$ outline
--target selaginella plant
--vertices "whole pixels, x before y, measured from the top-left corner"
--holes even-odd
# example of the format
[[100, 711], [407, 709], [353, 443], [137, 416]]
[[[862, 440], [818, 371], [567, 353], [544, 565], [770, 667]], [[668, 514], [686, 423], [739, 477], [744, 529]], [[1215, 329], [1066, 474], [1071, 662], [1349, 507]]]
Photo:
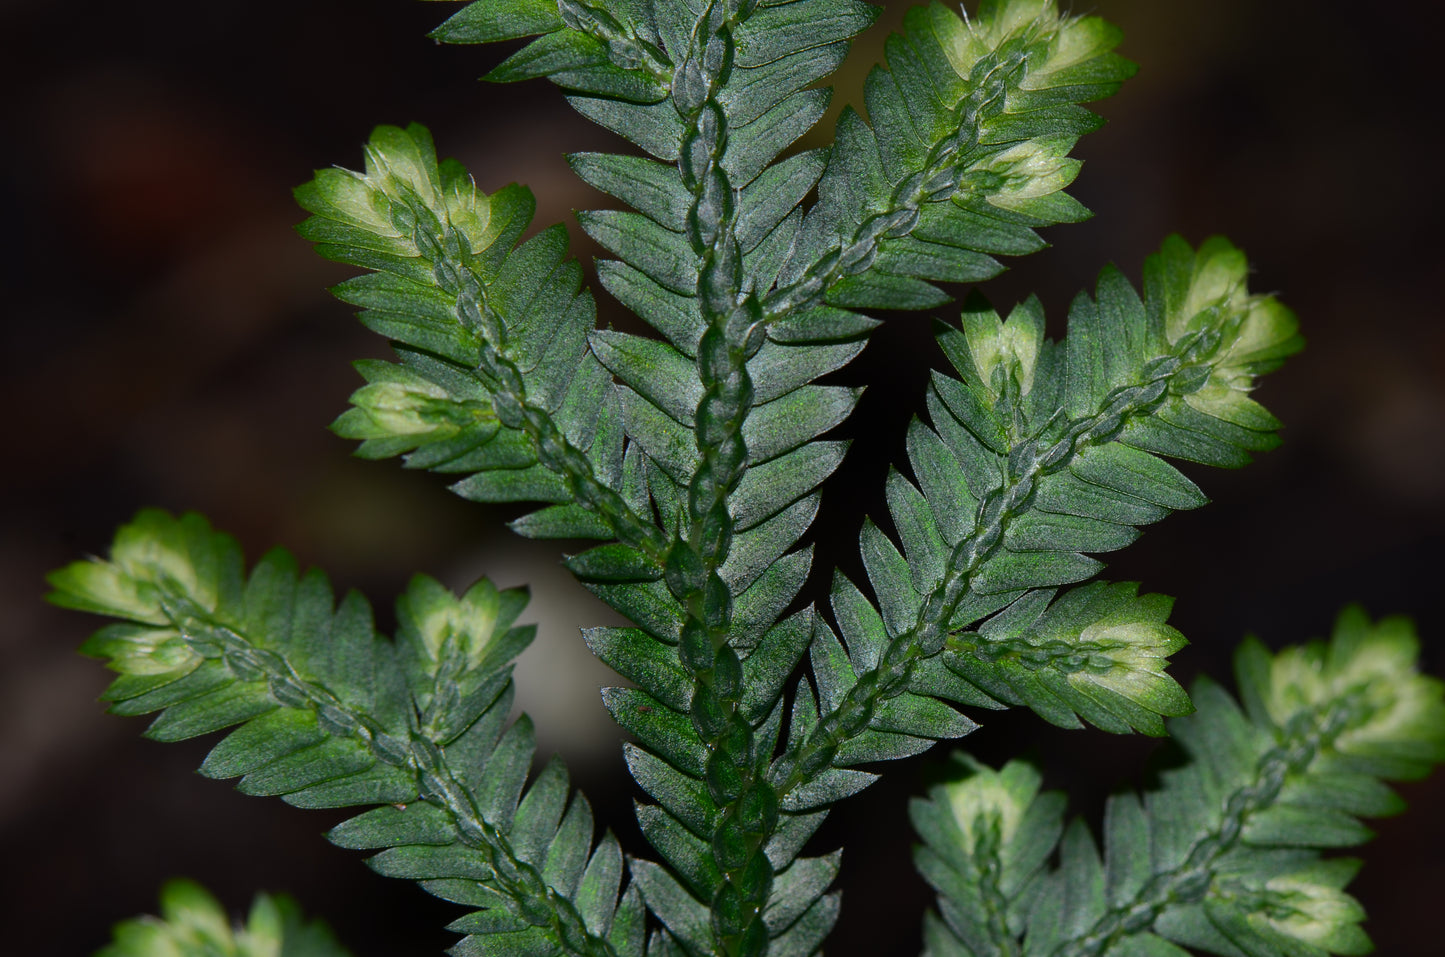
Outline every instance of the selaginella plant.
[[[602, 692], [609, 711], [633, 737], [625, 761], [642, 793], [635, 817], [652, 857], [625, 856], [554, 758], [535, 774], [532, 724], [510, 719], [512, 663], [529, 642], [524, 593], [480, 581], [460, 596], [418, 576], [397, 604], [397, 635], [381, 637], [361, 596], [336, 601], [325, 577], [275, 550], [247, 572], [235, 543], [198, 516], [146, 511], [119, 532], [108, 560], [82, 561], [52, 575], [56, 603], [117, 618], [84, 647], [121, 673], [104, 696], [116, 714], [158, 714], [146, 734], [171, 741], [233, 728], [206, 757], [202, 772], [299, 806], [364, 808], [329, 833], [334, 844], [376, 852], [370, 866], [467, 907], [455, 953], [597, 957], [806, 957], [820, 949], [838, 914], [839, 852], [803, 853], [831, 806], [874, 782], [880, 764], [971, 733], [980, 711], [1024, 705], [1055, 725], [1174, 736], [1188, 758], [1164, 769], [1154, 790], [1109, 801], [1101, 848], [1026, 762], [994, 770], [957, 754], [950, 779], [912, 806], [919, 868], [939, 894], [923, 934], [930, 955], [1308, 955], [1364, 952], [1361, 907], [1342, 890], [1357, 864], [1322, 852], [1366, 839], [1358, 818], [1399, 809], [1384, 781], [1420, 776], [1445, 754], [1441, 684], [1418, 674], [1410, 625], [1345, 611], [1331, 640], [1273, 655], [1252, 641], [1237, 654], [1239, 701], [1205, 681], [1189, 696], [1164, 671], [1185, 639], [1166, 623], [1170, 599], [1095, 578], [1100, 561], [1172, 510], [1203, 505], [1201, 490], [1165, 459], [1232, 468], [1276, 444], [1276, 420], [1248, 396], [1257, 379], [1300, 346], [1294, 318], [1276, 299], [1248, 291], [1245, 256], [1226, 241], [1169, 239], [1145, 265], [1142, 292], [1112, 267], [1070, 307], [1065, 338], [1050, 342], [1036, 298], [1002, 316], [976, 294], [936, 330], [949, 372], [935, 372], [885, 491], [892, 533], [862, 522], [864, 584], [835, 573], [828, 609], [797, 606], [816, 562], [804, 539], [847, 443], [823, 438], [850, 415], [860, 391], [817, 382], [863, 350], [876, 310], [939, 310], [949, 298], [935, 283], [979, 283], [1043, 244], [1036, 230], [1088, 215], [1064, 190], [1078, 172], [1073, 143], [1101, 122], [1080, 104], [1109, 95], [1134, 71], [1107, 22], [1062, 14], [1053, 0], [984, 0], [974, 14], [917, 8], [866, 83], [867, 120], [845, 109], [830, 147], [787, 152], [827, 109], [826, 78], [878, 11], [854, 0], [477, 0], [435, 31], [447, 43], [533, 39], [489, 74], [495, 81], [550, 77], [582, 114], [633, 142], [647, 155], [573, 154], [576, 174], [630, 208], [579, 213], [583, 229], [617, 258], [596, 264], [599, 282], [656, 335], [596, 329], [594, 299], [558, 225], [525, 240], [534, 199], [515, 185], [487, 195], [416, 126], [375, 130], [361, 172], [325, 169], [297, 193], [319, 253], [365, 270], [335, 289], [396, 350], [397, 362], [359, 362], [365, 383], [333, 427], [368, 456], [447, 474], [468, 500], [536, 504], [510, 526], [525, 537], [580, 540], [566, 567], [633, 626], [587, 630], [587, 645], [630, 684]], [[170, 890], [168, 920], [122, 926], [116, 951], [155, 953], [332, 954], [336, 945], [263, 900], [260, 929], [231, 934], [194, 887]]]

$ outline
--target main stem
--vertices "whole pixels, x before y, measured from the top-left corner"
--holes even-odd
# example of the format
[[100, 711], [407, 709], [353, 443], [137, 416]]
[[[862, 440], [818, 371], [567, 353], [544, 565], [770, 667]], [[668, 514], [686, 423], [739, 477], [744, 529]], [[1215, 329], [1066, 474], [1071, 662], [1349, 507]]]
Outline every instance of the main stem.
[[727, 115], [717, 97], [733, 68], [735, 27], [754, 12], [758, 0], [713, 0], [696, 19], [688, 48], [674, 75], [673, 100], [684, 126], [679, 163], [681, 177], [692, 196], [686, 223], [687, 236], [698, 262], [697, 296], [706, 327], [699, 346], [699, 371], [704, 393], [694, 415], [699, 461], [687, 491], [686, 526], [667, 557], [665, 581], [687, 614], [680, 637], [680, 659], [693, 681], [690, 719], [707, 748], [706, 783], [719, 812], [713, 824], [712, 855], [722, 879], [710, 903], [713, 949], [718, 956], [757, 957], [767, 950], [768, 934], [761, 915], [771, 893], [772, 869], [762, 847], [777, 821], [777, 796], [758, 767], [753, 729], [739, 709], [743, 688], [741, 661], [729, 642], [733, 614], [731, 590], [718, 572], [728, 557], [735, 527], [727, 501], [744, 472], [748, 453], [741, 430], [755, 395], [745, 363], [763, 344], [765, 335], [757, 302], [742, 295], [742, 254], [736, 236], [736, 197], [722, 160], [727, 141]]

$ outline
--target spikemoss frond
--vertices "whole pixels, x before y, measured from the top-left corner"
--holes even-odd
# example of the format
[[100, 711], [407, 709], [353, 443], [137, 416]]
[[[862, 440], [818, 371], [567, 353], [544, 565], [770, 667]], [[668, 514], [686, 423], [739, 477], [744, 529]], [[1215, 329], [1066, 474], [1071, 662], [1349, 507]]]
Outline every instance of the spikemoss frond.
[[[951, 371], [935, 373], [885, 490], [892, 532], [866, 521], [859, 537], [866, 583], [835, 572], [825, 610], [797, 607], [815, 558], [805, 539], [848, 444], [830, 433], [850, 416], [862, 390], [823, 381], [862, 352], [879, 310], [934, 309], [949, 298], [940, 284], [978, 282], [1045, 244], [1038, 230], [1089, 215], [1066, 191], [1080, 171], [1075, 143], [1102, 122], [1083, 105], [1113, 94], [1133, 72], [1114, 26], [1046, 0], [982, 0], [972, 15], [933, 5], [910, 12], [865, 86], [867, 119], [846, 109], [829, 146], [795, 151], [830, 102], [824, 82], [879, 11], [855, 0], [473, 0], [433, 33], [447, 43], [527, 40], [487, 75], [493, 81], [551, 78], [579, 111], [647, 154], [574, 153], [575, 173], [628, 208], [580, 212], [580, 225], [611, 257], [596, 267], [600, 285], [651, 328], [647, 335], [595, 327], [595, 304], [559, 225], [525, 239], [535, 202], [521, 186], [486, 193], [416, 125], [375, 129], [361, 170], [327, 169], [296, 191], [317, 252], [365, 271], [335, 289], [396, 351], [396, 360], [357, 363], [364, 382], [334, 426], [361, 454], [453, 476], [456, 493], [479, 502], [528, 503], [512, 528], [526, 536], [588, 541], [565, 565], [631, 625], [587, 630], [588, 646], [633, 686], [603, 690], [608, 711], [632, 736], [627, 765], [647, 797], [636, 817], [658, 860], [625, 863], [611, 835], [593, 842], [591, 810], [555, 761], [527, 785], [534, 744], [525, 718], [509, 726], [510, 664], [530, 635], [513, 625], [526, 596], [481, 582], [460, 596], [420, 576], [399, 603], [396, 639], [379, 637], [359, 596], [335, 604], [324, 578], [273, 552], [247, 576], [234, 545], [200, 519], [147, 511], [119, 533], [110, 560], [77, 563], [53, 576], [55, 602], [117, 618], [85, 646], [122, 673], [106, 695], [118, 713], [159, 713], [148, 734], [168, 740], [234, 727], [202, 769], [302, 805], [375, 806], [332, 831], [336, 843], [378, 851], [372, 865], [472, 907], [458, 952], [646, 957], [812, 957], [838, 917], [838, 854], [801, 855], [831, 806], [877, 779], [867, 768], [973, 732], [972, 710], [1024, 706], [1061, 726], [1177, 735], [1219, 774], [1170, 782], [1146, 806], [1121, 800], [1106, 862], [1028, 766], [979, 767], [919, 809], [927, 872], [943, 896], [927, 937], [935, 952], [1175, 954], [1175, 939], [1213, 948], [1206, 924], [1250, 956], [1359, 947], [1345, 864], [1317, 859], [1300, 842], [1359, 836], [1351, 814], [1385, 806], [1376, 777], [1407, 777], [1437, 760], [1438, 688], [1414, 677], [1412, 641], [1392, 626], [1345, 623], [1334, 643], [1272, 657], [1249, 645], [1240, 658], [1248, 720], [1201, 684], [1201, 714], [1166, 669], [1185, 637], [1168, 625], [1169, 598], [1096, 578], [1101, 560], [1172, 511], [1203, 505], [1204, 495], [1173, 461], [1235, 468], [1277, 443], [1278, 421], [1251, 397], [1258, 378], [1300, 347], [1293, 316], [1273, 298], [1249, 291], [1244, 254], [1224, 240], [1168, 240], [1146, 265], [1142, 292], [1111, 267], [1069, 309], [1067, 335], [1051, 342], [1036, 298], [1003, 315], [976, 293], [937, 335]], [[1317, 772], [1351, 798], [1327, 821], [1308, 802]], [[1202, 864], [1179, 841], [1203, 827], [1222, 851]], [[1232, 775], [1240, 786], [1203, 810], [1187, 802]], [[1152, 842], [1149, 870], [1114, 846]], [[1067, 901], [1057, 915], [1029, 904], [1042, 895]]]

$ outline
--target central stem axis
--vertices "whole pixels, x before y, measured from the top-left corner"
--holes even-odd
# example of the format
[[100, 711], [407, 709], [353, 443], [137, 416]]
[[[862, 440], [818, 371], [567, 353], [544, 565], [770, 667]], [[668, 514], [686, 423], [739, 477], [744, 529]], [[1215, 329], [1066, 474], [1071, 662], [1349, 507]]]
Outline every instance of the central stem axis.
[[720, 0], [709, 5], [698, 18], [674, 77], [673, 100], [684, 126], [679, 162], [680, 175], [691, 196], [685, 230], [698, 264], [697, 297], [706, 328], [699, 344], [698, 369], [704, 392], [694, 417], [699, 462], [687, 489], [686, 522], [668, 556], [665, 581], [687, 614], [680, 639], [680, 659], [693, 680], [691, 721], [708, 750], [705, 781], [718, 810], [712, 828], [712, 858], [722, 879], [711, 900], [713, 951], [721, 957], [760, 957], [768, 947], [768, 932], [761, 915], [771, 892], [773, 872], [763, 849], [777, 823], [778, 798], [762, 772], [769, 755], [756, 755], [754, 729], [739, 709], [743, 686], [741, 660], [729, 642], [733, 616], [732, 593], [720, 573], [731, 547], [735, 524], [727, 503], [743, 474], [748, 452], [741, 430], [755, 398], [746, 363], [765, 339], [757, 302], [742, 295], [742, 254], [736, 235], [735, 191], [721, 162], [727, 145], [727, 115], [718, 96], [732, 69], [735, 27], [756, 9], [757, 0]]

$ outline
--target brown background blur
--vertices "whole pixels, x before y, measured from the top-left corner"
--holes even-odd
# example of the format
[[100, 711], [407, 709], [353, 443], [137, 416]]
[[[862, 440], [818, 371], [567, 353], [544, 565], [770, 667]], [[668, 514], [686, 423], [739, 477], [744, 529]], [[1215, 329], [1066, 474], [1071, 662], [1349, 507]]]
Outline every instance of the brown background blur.
[[[287, 192], [319, 166], [355, 165], [373, 123], [423, 121], [488, 191], [516, 178], [539, 194], [539, 224], [571, 220], [570, 211], [606, 202], [569, 176], [561, 152], [623, 145], [575, 116], [546, 82], [498, 88], [472, 82], [506, 51], [436, 46], [424, 36], [450, 7], [393, 0], [162, 0], [135, 4], [0, 0], [0, 77], [5, 83], [0, 179], [5, 448], [0, 528], [0, 820], [5, 954], [88, 954], [116, 920], [152, 908], [159, 882], [178, 873], [201, 879], [238, 910], [257, 887], [292, 892], [362, 957], [438, 953], [452, 938], [439, 929], [458, 912], [401, 882], [383, 880], [318, 835], [341, 815], [297, 811], [192, 774], [209, 742], [164, 747], [139, 738], [145, 724], [106, 716], [94, 702], [107, 677], [73, 652], [95, 622], [41, 605], [43, 572], [107, 546], [112, 530], [143, 504], [204, 511], [255, 554], [278, 542], [371, 596], [385, 625], [392, 597], [418, 568], [459, 587], [484, 571], [508, 586], [532, 580], [542, 636], [518, 677], [548, 749], [559, 748], [628, 848], [643, 849], [628, 811], [629, 783], [575, 628], [609, 619], [556, 568], [556, 546], [521, 542], [498, 528], [516, 510], [479, 508], [449, 495], [441, 479], [355, 459], [325, 428], [358, 382], [347, 361], [386, 353], [324, 290], [347, 272], [319, 259], [289, 229], [300, 217]], [[1310, 347], [1263, 387], [1262, 400], [1286, 422], [1285, 445], [1240, 474], [1190, 469], [1216, 504], [1169, 520], [1111, 562], [1110, 576], [1179, 596], [1173, 621], [1195, 643], [1176, 656], [1176, 675], [1227, 674], [1229, 648], [1248, 630], [1276, 645], [1323, 634], [1343, 601], [1417, 617], [1431, 671], [1445, 674], [1440, 550], [1445, 543], [1445, 331], [1442, 327], [1439, 53], [1429, 0], [1389, 4], [1389, 17], [1340, 0], [1103, 0], [1075, 6], [1121, 23], [1142, 73], [1101, 109], [1111, 122], [1078, 148], [1087, 163], [1074, 191], [1098, 216], [1046, 234], [1056, 244], [988, 287], [1004, 305], [1038, 289], [1058, 330], [1069, 299], [1108, 260], [1137, 279], [1143, 257], [1171, 230], [1193, 241], [1224, 231], [1250, 253], [1257, 289], [1276, 290], [1299, 312]], [[911, 871], [903, 805], [927, 778], [927, 762], [909, 761], [834, 815], [819, 847], [844, 843], [845, 910], [832, 953], [913, 955], [927, 891]], [[841, 381], [873, 383], [849, 429], [856, 443], [824, 502], [814, 594], [832, 562], [855, 572], [859, 512], [883, 512], [877, 491], [936, 357], [922, 316], [896, 316]], [[1358, 883], [1381, 954], [1439, 955], [1438, 909], [1445, 876], [1445, 788], [1439, 778], [1404, 787], [1413, 812], [1383, 823]], [[1027, 714], [987, 715], [969, 747], [991, 762], [1029, 748], [1085, 813], [1097, 815], [1115, 781], [1136, 781], [1149, 742], [1047, 728]], [[890, 4], [882, 22], [863, 37], [835, 104], [853, 98], [906, 5]], [[628, 322], [602, 292], [603, 321]]]

